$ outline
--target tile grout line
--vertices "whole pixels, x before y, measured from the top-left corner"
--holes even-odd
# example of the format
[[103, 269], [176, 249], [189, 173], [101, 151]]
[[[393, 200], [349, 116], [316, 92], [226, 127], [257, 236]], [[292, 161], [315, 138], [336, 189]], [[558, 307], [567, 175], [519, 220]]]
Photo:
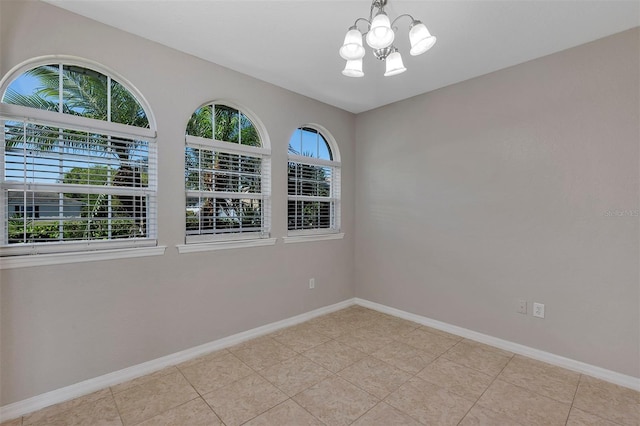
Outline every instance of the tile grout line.
[[[458, 423], [459, 426], [460, 424], [469, 413], [478, 403], [482, 397], [498, 378], [500, 375], [511, 361], [514, 357], [516, 355], [512, 353], [511, 358], [510, 356], [509, 360], [500, 371], [496, 375], [489, 385], [486, 388], [480, 395]], [[493, 412], [495, 412], [495, 411], [489, 408], [486, 408]]]
[[573, 395], [567, 418], [565, 421], [565, 426], [567, 426], [569, 419], [571, 416], [571, 411], [573, 410], [573, 406], [575, 402], [575, 398], [577, 394], [578, 390], [580, 386], [580, 381], [581, 383], [583, 374], [580, 374], [579, 377], [577, 385]]
[[[412, 379], [417, 377], [419, 380], [418, 374], [434, 362], [450, 349], [457, 345], [461, 341], [458, 341], [444, 352], [436, 357], [423, 368], [415, 373], [409, 373], [382, 360], [374, 356], [373, 353], [369, 353], [363, 352], [367, 355], [363, 359], [370, 357], [379, 361], [391, 367], [409, 374], [411, 376], [400, 385], [388, 393], [385, 397], [381, 399], [362, 388], [348, 379], [341, 376], [340, 377], [357, 387], [359, 389], [379, 400], [378, 403], [364, 413], [352, 422], [352, 424], [372, 410], [381, 403], [387, 404], [385, 401], [389, 396]], [[392, 337], [392, 341], [373, 351], [376, 352], [399, 342], [404, 343]], [[389, 406], [391, 407], [419, 423], [422, 423], [409, 414], [391, 405]], [[417, 327], [412, 330], [404, 334], [408, 334], [419, 329], [422, 327]], [[420, 348], [413, 348], [424, 353], [428, 353]], [[339, 371], [343, 371], [350, 366], [348, 366]], [[360, 360], [352, 364], [352, 365], [360, 361]], [[434, 333], [428, 333], [434, 335]]]
[[[267, 367], [258, 370], [248, 365], [232, 352], [230, 350], [226, 351], [243, 364], [254, 372], [251, 374], [256, 374], [268, 383], [273, 386], [285, 395], [287, 399], [257, 414], [253, 417], [243, 422], [242, 424], [245, 424], [250, 421], [276, 407], [283, 404], [287, 401], [290, 400], [295, 403], [299, 406], [291, 396], [290, 396], [279, 387], [261, 374], [260, 371], [283, 363], [288, 360], [296, 357], [297, 356], [303, 356], [302, 353], [297, 352], [290, 346], [278, 341], [278, 340], [273, 337], [267, 335], [262, 337], [268, 337], [278, 343], [285, 346], [296, 353], [293, 357], [282, 360], [277, 363]], [[202, 395], [201, 397], [210, 408], [216, 415], [220, 420], [220, 421], [224, 423], [222, 419], [215, 411]], [[223, 386], [217, 389], [222, 389], [227, 386], [229, 386], [247, 377], [249, 377], [245, 376]], [[199, 391], [196, 388], [196, 392], [200, 395]], [[314, 384], [303, 390], [303, 391], [314, 385]], [[310, 412], [309, 414], [316, 418]], [[214, 392], [215, 390], [210, 391]], [[312, 360], [308, 360], [312, 362]], [[195, 388], [196, 387], [192, 385]]]
[[[565, 426], [568, 422], [571, 412], [573, 408], [578, 391], [583, 380], [583, 377], [591, 377], [589, 376], [584, 374], [580, 374], [580, 376], [572, 401], [569, 413]], [[618, 422], [608, 418], [605, 418], [599, 415], [599, 413], [595, 413], [588, 411], [580, 409], [581, 410], [589, 414], [597, 417], [600, 419], [617, 425], [624, 426], [624, 425]]]
[[[371, 354], [366, 352], [360, 351], [366, 355], [362, 358], [344, 367], [338, 371], [334, 372], [326, 370], [331, 372], [331, 376], [325, 379], [321, 380], [321, 381], [310, 386], [301, 391], [297, 395], [314, 386], [323, 381], [327, 380], [331, 377], [336, 377], [346, 381], [368, 395], [374, 397], [377, 401], [377, 403], [357, 418], [353, 420], [350, 424], [352, 424], [372, 410], [381, 403], [385, 402], [383, 397], [382, 399], [377, 396], [372, 394], [351, 381], [347, 378], [340, 376], [338, 373], [350, 367], [363, 359], [370, 357], [383, 363], [393, 368], [398, 368], [386, 363], [386, 362], [375, 357]], [[350, 332], [370, 326], [376, 324], [369, 324], [357, 327], [350, 331]], [[384, 345], [380, 348], [376, 349], [376, 351], [388, 346], [392, 345], [395, 341], [391, 340], [393, 341]], [[305, 356], [305, 358], [308, 359], [315, 364], [321, 367], [326, 369], [326, 368], [316, 363], [310, 359]], [[342, 343], [338, 341], [334, 338], [332, 338], [328, 341], [334, 341], [340, 344]], [[355, 350], [360, 350], [353, 347], [345, 343], [345, 345]], [[310, 413], [313, 417], [317, 419], [312, 413]], [[294, 402], [293, 397], [289, 398]], [[313, 347], [308, 349], [310, 350], [314, 348]], [[324, 423], [319, 418], [318, 420]], [[300, 354], [302, 356], [304, 356], [301, 352]], [[349, 333], [343, 333], [342, 335]], [[389, 394], [393, 392], [392, 390]], [[275, 384], [273, 385], [278, 387]], [[305, 409], [305, 411], [309, 411]], [[327, 342], [322, 342], [325, 343]], [[320, 345], [315, 345], [318, 346]]]
[[[446, 355], [469, 339], [461, 338], [444, 351], [429, 361], [426, 365], [416, 372], [407, 371], [375, 356], [374, 353], [401, 343], [407, 344], [399, 338], [416, 330], [421, 330], [430, 335], [439, 336], [439, 334], [430, 332], [426, 326], [416, 323], [416, 327], [404, 333], [394, 332], [392, 328], [388, 329], [383, 325], [387, 320], [392, 321], [394, 317], [388, 318], [383, 316], [375, 317], [368, 314], [363, 315], [363, 311], [356, 311], [352, 314], [348, 313], [349, 307], [341, 311], [347, 315], [337, 315], [330, 320], [329, 324], [335, 321], [334, 330], [339, 333], [335, 338], [311, 328], [308, 331], [313, 335], [320, 336], [329, 339], [310, 347], [302, 351], [298, 351], [288, 344], [281, 342], [273, 336], [267, 335], [259, 337], [269, 337], [270, 340], [289, 349], [295, 355], [263, 368], [259, 370], [252, 367], [247, 364], [228, 348], [223, 348], [201, 355], [203, 358], [218, 352], [232, 355], [234, 359], [246, 367], [251, 371], [284, 394], [287, 398], [283, 401], [264, 410], [247, 420], [241, 423], [244, 424], [285, 403], [290, 401], [300, 407], [320, 423], [325, 424], [322, 420], [318, 418], [294, 400], [294, 397], [324, 381], [336, 377], [341, 379], [374, 398], [376, 403], [357, 418], [349, 422], [350, 425], [356, 422], [382, 403], [388, 405], [399, 412], [421, 423], [420, 421], [407, 413], [387, 403], [386, 400], [401, 387], [405, 385], [412, 379], [419, 379], [436, 386], [446, 391], [458, 396], [463, 397], [455, 392], [450, 391], [441, 385], [418, 377], [419, 374], [431, 365], [441, 359], [446, 360], [452, 363], [487, 375], [487, 373], [476, 368], [466, 366], [450, 360], [446, 357]], [[392, 391], [387, 392], [384, 398], [380, 398], [364, 389], [360, 386], [348, 379], [339, 375], [339, 373], [351, 367], [355, 364], [368, 358], [380, 362], [389, 367], [407, 374], [408, 378], [399, 385], [394, 387]], [[291, 397], [277, 385], [265, 377], [262, 372], [269, 368], [281, 364], [298, 356], [302, 356], [306, 360], [330, 373], [328, 376], [313, 384], [306, 387]], [[489, 407], [477, 405], [485, 393], [499, 380], [510, 385], [544, 398], [569, 407], [569, 410], [564, 422], [566, 426], [571, 416], [581, 384], [587, 383], [585, 380], [588, 376], [584, 374], [579, 374], [577, 386], [576, 386], [570, 403], [563, 402], [539, 392], [540, 388], [530, 389], [524, 385], [515, 384], [501, 376], [510, 365], [516, 365], [514, 359], [518, 356], [512, 352], [506, 363], [493, 378], [485, 389], [474, 401], [470, 398], [464, 398], [473, 403], [457, 424], [459, 425], [469, 414], [476, 407], [482, 408], [498, 414], [502, 414]], [[335, 343], [361, 353], [365, 356], [350, 363], [336, 371], [330, 370], [319, 363], [308, 357], [305, 353], [330, 342]], [[363, 351], [349, 344], [338, 340], [348, 335], [364, 329], [373, 329], [372, 332], [376, 333], [376, 326], [379, 326], [381, 331], [377, 333], [380, 337], [389, 338], [389, 342], [385, 343], [380, 347], [370, 351]], [[184, 379], [195, 392], [197, 396], [176, 406], [167, 408], [155, 413], [151, 416], [135, 423], [137, 425], [157, 416], [161, 415], [191, 402], [197, 399], [202, 399], [208, 407], [223, 425], [226, 424], [209, 403], [204, 398], [204, 394], [197, 389], [194, 384], [189, 381], [178, 364], [170, 365], [176, 371], [180, 373], [180, 377]], [[123, 392], [140, 388], [146, 385], [150, 381], [148, 380], [117, 393], [113, 391], [115, 385], [109, 386], [102, 390], [109, 389], [108, 394], [111, 398], [118, 414], [121, 424], [124, 425], [121, 409], [116, 402], [116, 395]], [[94, 403], [99, 400], [87, 401], [75, 407], [70, 408], [54, 414], [56, 417], [75, 410], [88, 404]], [[589, 414], [613, 424], [619, 424], [618, 422], [602, 417], [598, 414], [592, 413], [584, 410]], [[409, 344], [412, 347], [422, 354], [427, 354], [431, 359], [431, 354], [426, 351]], [[244, 379], [249, 375], [239, 378], [219, 388], [220, 389]], [[196, 366], [208, 361], [204, 359], [186, 367], [188, 368]], [[20, 416], [19, 425], [25, 425], [25, 415]], [[166, 374], [150, 380], [158, 380], [166, 376]], [[29, 415], [34, 414], [49, 407], [27, 414]], [[301, 323], [284, 329], [296, 327], [305, 323]], [[389, 381], [383, 381], [383, 386], [389, 383]], [[324, 314], [329, 318], [333, 313]], [[258, 338], [256, 338], [245, 341], [248, 343]], [[368, 331], [363, 334], [366, 338]], [[52, 416], [45, 416], [44, 420]], [[326, 356], [331, 356], [331, 351]], [[493, 348], [490, 344], [486, 346]], [[322, 315], [316, 318], [323, 318]], [[316, 320], [314, 318], [308, 321]]]
[[[179, 405], [180, 406], [199, 398], [203, 401], [220, 421], [220, 422], [224, 424], [224, 422], [221, 417], [207, 401], [194, 384], [192, 384], [177, 365], [174, 366], [185, 380], [192, 388], [198, 396], [195, 398], [184, 403]], [[168, 410], [162, 411], [165, 412], [178, 407], [173, 407]], [[193, 365], [197, 365], [201, 363], [197, 363]], [[214, 351], [213, 353], [218, 351]], [[226, 351], [226, 349], [223, 350]]]
[[122, 426], [123, 425], [124, 426], [124, 422], [122, 418], [122, 415], [119, 408], [117, 403], [116, 402], [114, 393], [112, 387], [109, 387], [109, 389], [113, 402], [113, 403], [116, 408], [117, 413], [120, 420]]

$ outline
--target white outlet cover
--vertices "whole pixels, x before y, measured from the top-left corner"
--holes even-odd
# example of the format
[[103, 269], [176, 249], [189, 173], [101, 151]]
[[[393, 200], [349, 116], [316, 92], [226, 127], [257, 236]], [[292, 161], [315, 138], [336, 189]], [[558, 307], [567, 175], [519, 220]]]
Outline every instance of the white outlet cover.
[[535, 317], [544, 318], [545, 316], [545, 305], [541, 303], [535, 303], [534, 301], [533, 306], [533, 316]]

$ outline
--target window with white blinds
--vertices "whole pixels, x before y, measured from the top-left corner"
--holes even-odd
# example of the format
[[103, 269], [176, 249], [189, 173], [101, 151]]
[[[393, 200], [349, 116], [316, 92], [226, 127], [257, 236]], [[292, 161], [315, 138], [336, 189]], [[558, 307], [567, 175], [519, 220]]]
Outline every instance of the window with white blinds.
[[0, 253], [4, 256], [152, 246], [156, 246], [156, 157], [155, 132], [150, 128], [146, 113], [133, 94], [107, 75], [78, 65], [52, 64], [31, 69], [12, 81], [4, 93], [0, 110], [2, 170], [1, 184], [3, 237]]
[[321, 132], [312, 127], [301, 127], [296, 130], [289, 141], [288, 172], [288, 230], [289, 235], [317, 234], [339, 232], [340, 228], [340, 161], [334, 159], [336, 148], [332, 148]]
[[186, 243], [229, 240], [268, 238], [270, 225], [270, 150], [263, 146], [263, 139], [257, 127], [247, 115], [233, 106], [211, 103], [196, 110], [188, 124], [185, 149]]

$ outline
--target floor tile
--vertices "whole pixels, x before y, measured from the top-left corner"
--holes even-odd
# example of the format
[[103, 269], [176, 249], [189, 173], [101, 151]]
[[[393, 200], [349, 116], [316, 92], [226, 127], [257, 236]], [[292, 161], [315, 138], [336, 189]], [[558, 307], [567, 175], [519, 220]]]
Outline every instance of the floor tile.
[[539, 361], [517, 355], [515, 355], [509, 362], [497, 378], [510, 383], [525, 388], [541, 395], [546, 396], [561, 402], [570, 404], [573, 400], [578, 384], [580, 377], [579, 373], [574, 372]]
[[407, 414], [414, 419], [424, 424], [445, 426], [458, 424], [466, 414], [472, 406], [473, 402], [452, 393], [441, 387], [418, 378], [414, 378], [389, 395], [385, 400], [388, 404]]
[[176, 366], [171, 366], [150, 374], [139, 377], [135, 379], [131, 380], [112, 386], [111, 385], [111, 389], [114, 394], [120, 392], [124, 391], [156, 379], [163, 376], [177, 372]]
[[573, 407], [570, 412], [568, 422], [567, 420], [566, 426], [618, 426], [618, 423], [611, 422], [607, 420], [601, 418], [593, 414], [588, 413], [582, 410]]
[[170, 374], [166, 375], [130, 389], [115, 394], [114, 398], [122, 419], [125, 426], [136, 424], [155, 416], [169, 409], [174, 408], [199, 396], [195, 390], [179, 372]]
[[323, 381], [302, 392], [294, 397], [293, 400], [299, 404], [317, 418], [327, 425], [335, 426], [346, 425], [350, 424], [365, 413], [380, 401], [378, 399], [341, 378], [334, 376]]
[[438, 357], [455, 345], [459, 341], [457, 339], [428, 332], [421, 328], [418, 328], [402, 336], [396, 336], [396, 340], [423, 351], [426, 352], [434, 357]]
[[258, 374], [255, 373], [251, 375], [207, 394], [202, 396], [205, 400], [219, 416], [226, 426], [237, 426], [263, 413], [288, 399], [286, 395]]
[[410, 374], [403, 371], [384, 362], [372, 357], [367, 357], [355, 363], [339, 372], [339, 376], [380, 399], [384, 399], [389, 393], [395, 390], [404, 383], [411, 378]]
[[250, 367], [256, 370], [262, 369], [279, 363], [285, 360], [297, 355], [295, 351], [269, 337], [261, 337], [230, 348], [228, 350]]
[[393, 340], [390, 336], [386, 336], [373, 329], [367, 328], [368, 329], [359, 328], [341, 336], [336, 339], [339, 342], [343, 343], [368, 354], [372, 353], [381, 348], [393, 342]]
[[379, 313], [373, 310], [361, 307], [352, 307], [332, 313], [328, 316], [339, 319], [343, 323], [353, 325], [357, 327], [362, 327], [371, 324], [383, 316]]
[[467, 340], [463, 340], [445, 353], [443, 357], [458, 364], [477, 370], [495, 377], [499, 374], [509, 361], [514, 354], [490, 346]]
[[416, 374], [432, 362], [436, 357], [433, 355], [401, 342], [395, 341], [372, 353], [372, 356], [411, 374]]
[[174, 366], [23, 416], [0, 426], [161, 426], [195, 425], [230, 426], [236, 425], [261, 426], [331, 426], [350, 425], [361, 426], [474, 425], [503, 426], [567, 425], [640, 426], [640, 393], [632, 390], [456, 336], [452, 334], [358, 306], [352, 306], [232, 347], [203, 355]]
[[417, 376], [422, 379], [440, 386], [455, 394], [466, 398], [475, 402], [489, 386], [494, 379], [493, 377], [472, 369], [465, 367], [443, 358], [439, 358], [421, 371]]
[[244, 424], [244, 426], [324, 426], [324, 424], [318, 420], [292, 400], [289, 399], [255, 418]]
[[523, 425], [504, 415], [476, 405], [467, 414], [460, 423], [459, 426], [500, 426], [504, 425], [513, 426], [529, 426], [527, 425]]
[[30, 414], [23, 416], [23, 426], [30, 426], [34, 424], [42, 424], [41, 422], [48, 418], [56, 416], [64, 412], [78, 407], [84, 404], [97, 401], [106, 397], [111, 397], [111, 390], [107, 388], [96, 392], [58, 404], [50, 406]]
[[217, 356], [180, 370], [189, 382], [201, 395], [219, 388], [249, 375], [254, 371], [228, 351]]
[[270, 335], [276, 341], [285, 345], [299, 353], [305, 351], [330, 340], [329, 337], [316, 331], [311, 327], [302, 324], [300, 325], [284, 329]]
[[164, 412], [145, 421], [136, 426], [224, 426], [220, 420], [210, 407], [206, 404], [202, 398], [197, 398], [177, 407]]
[[313, 361], [327, 369], [335, 373], [365, 357], [367, 354], [342, 343], [332, 340], [317, 346], [303, 353], [303, 355]]
[[82, 404], [73, 408], [45, 418], [33, 423], [29, 423], [29, 425], [38, 426], [79, 426], [83, 425], [102, 426], [122, 426], [122, 422], [112, 396], [110, 395], [100, 399]]
[[543, 425], [547, 426], [558, 425], [564, 425], [568, 417], [570, 405], [561, 403], [552, 399], [497, 379], [495, 380], [478, 401], [478, 405], [501, 414], [515, 421], [528, 425]]
[[420, 329], [427, 332], [444, 337], [457, 341], [462, 341], [463, 337], [437, 329], [432, 327], [426, 326], [421, 326]]
[[309, 328], [318, 333], [334, 339], [355, 329], [357, 325], [343, 323], [337, 318], [326, 316], [316, 318], [309, 321], [306, 324]]
[[397, 336], [404, 335], [420, 327], [420, 325], [416, 323], [402, 319], [390, 317], [386, 318], [382, 318], [375, 320], [373, 324], [365, 326], [364, 328], [370, 327], [382, 332], [389, 334], [392, 336]]
[[631, 425], [635, 426], [640, 425], [640, 392], [636, 391], [587, 376], [582, 375], [574, 401], [574, 407], [603, 418], [624, 425]]
[[300, 392], [332, 375], [333, 373], [303, 356], [300, 355], [284, 361], [281, 363], [261, 370], [259, 374], [281, 390], [289, 396], [293, 396]]
[[421, 424], [405, 414], [385, 403], [381, 402], [353, 423], [352, 426], [421, 426]]

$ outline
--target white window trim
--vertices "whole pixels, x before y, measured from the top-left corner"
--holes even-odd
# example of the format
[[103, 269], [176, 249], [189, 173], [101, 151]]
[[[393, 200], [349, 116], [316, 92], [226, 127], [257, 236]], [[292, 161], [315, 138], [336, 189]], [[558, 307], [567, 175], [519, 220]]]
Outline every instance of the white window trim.
[[[282, 237], [284, 244], [297, 243], [310, 242], [315, 241], [336, 240], [343, 239], [345, 234], [337, 231], [332, 233], [312, 233], [309, 231], [324, 231], [324, 229], [319, 230], [310, 230], [303, 233], [298, 234], [294, 234], [293, 231], [290, 231], [288, 236]], [[302, 231], [295, 231], [297, 233]]]
[[222, 241], [212, 241], [191, 243], [176, 245], [179, 254], [184, 254], [198, 252], [248, 248], [253, 247], [272, 246], [276, 244], [278, 238], [253, 238], [244, 240], [237, 239]]
[[19, 105], [8, 104], [0, 102], [0, 113], [4, 118], [28, 123], [35, 122], [35, 123], [68, 129], [102, 134], [107, 133], [113, 136], [128, 138], [138, 138], [148, 140], [155, 140], [156, 136], [156, 131], [148, 128], [129, 126], [124, 124], [104, 121], [86, 117], [75, 116], [54, 111], [41, 110]]
[[262, 145], [258, 147], [231, 142], [190, 135], [185, 135], [185, 146], [233, 154], [260, 157], [262, 166], [261, 176], [262, 186], [260, 193], [229, 193], [186, 190], [184, 196], [202, 196], [213, 197], [226, 194], [233, 198], [239, 198], [258, 199], [262, 200], [263, 216], [263, 232], [257, 232], [218, 234], [202, 234], [188, 235], [185, 231], [185, 244], [176, 245], [179, 254], [206, 251], [275, 245], [277, 238], [270, 238], [271, 226], [271, 151], [267, 132], [261, 121], [249, 110], [230, 101], [218, 100], [201, 105], [223, 105], [234, 108], [246, 116], [257, 129]]
[[334, 222], [332, 227], [328, 228], [318, 228], [302, 230], [287, 230], [287, 236], [283, 237], [284, 243], [292, 243], [316, 241], [342, 239], [344, 234], [341, 230], [341, 179], [342, 165], [340, 159], [340, 153], [337, 144], [330, 133], [324, 127], [314, 124], [309, 124], [296, 128], [310, 128], [318, 131], [328, 145], [333, 156], [333, 160], [328, 160], [295, 154], [288, 153], [288, 162], [317, 166], [331, 167], [333, 169], [332, 180], [331, 197], [315, 197], [291, 195], [287, 194], [287, 200], [299, 200], [329, 202], [333, 202], [334, 212]]
[[92, 252], [100, 250], [110, 250], [153, 247], [157, 245], [156, 239], [152, 238], [132, 238], [128, 239], [94, 240], [33, 243], [20, 243], [8, 245], [0, 247], [0, 254], [4, 255], [4, 258], [10, 258], [13, 256], [29, 256], [51, 254], [74, 253], [83, 253]]
[[4, 257], [0, 258], [0, 270], [17, 268], [41, 266], [98, 261], [111, 260], [164, 255], [166, 246], [154, 246], [152, 247], [128, 248], [122, 248], [110, 250], [98, 250], [90, 252], [78, 252], [58, 253]]
[[340, 167], [341, 163], [337, 161], [327, 160], [312, 157], [304, 156], [293, 154], [289, 154], [288, 157], [290, 162], [302, 163], [309, 165], [316, 165], [332, 167]]
[[220, 151], [224, 151], [226, 153], [237, 154], [241, 155], [252, 154], [260, 156], [268, 156], [272, 153], [268, 148], [243, 145], [232, 142], [221, 141], [213, 139], [209, 139], [190, 135], [186, 135], [186, 139], [187, 145], [195, 147], [201, 147], [205, 149]]
[[[36, 257], [57, 254], [86, 254], [86, 250], [103, 250], [107, 251], [133, 249], [157, 245], [157, 228], [149, 229], [149, 236], [145, 238], [140, 238], [105, 240], [90, 240], [16, 244], [0, 246], [0, 259], [10, 259], [14, 256], [25, 257]], [[103, 187], [91, 185], [77, 185], [49, 184], [6, 182], [2, 184], [3, 189], [27, 189], [31, 191], [52, 191], [67, 192], [76, 190], [88, 194], [99, 194], [148, 196], [150, 203], [157, 207], [157, 165], [150, 162], [149, 168], [151, 179], [147, 188], [132, 188], [126, 191], [117, 187]], [[64, 118], [69, 115], [52, 112], [62, 118], [55, 123], [50, 120], [44, 123], [33, 118], [36, 114], [29, 118], [4, 115], [0, 113], [0, 123], [9, 120], [14, 120], [26, 123], [49, 124], [67, 129], [83, 131], [109, 133], [103, 129], [122, 127], [124, 125], [97, 120], [71, 116], [95, 125], [90, 127], [79, 122], [68, 124]], [[149, 143], [148, 158], [157, 158], [157, 146], [154, 138], [144, 137]], [[157, 212], [149, 208], [148, 222], [157, 225]], [[3, 209], [0, 213], [0, 221], [4, 223], [5, 218]], [[120, 134], [125, 137], [131, 138], [135, 132]], [[14, 105], [0, 103], [0, 112], [4, 106]], [[53, 113], [50, 111], [33, 110], [35, 113], [40, 112]], [[4, 162], [0, 167], [0, 171], [4, 173]], [[0, 146], [0, 154], [4, 154], [3, 146]], [[59, 263], [72, 263], [62, 259]], [[143, 137], [142, 132], [138, 132], [137, 137]], [[0, 134], [0, 141], [4, 142], [4, 137]], [[32, 108], [26, 108], [24, 112], [29, 112]], [[144, 132], [150, 130], [141, 128]], [[53, 255], [51, 259], [57, 258]]]
[[[132, 93], [144, 110], [150, 127], [149, 129], [142, 128], [137, 129], [153, 132], [153, 136], [143, 136], [143, 138], [155, 138], [155, 130], [150, 129], [157, 129], [157, 124], [155, 118], [149, 104], [146, 99], [138, 89], [127, 79], [122, 75], [115, 71], [97, 62], [84, 58], [68, 55], [57, 55], [46, 55], [29, 59], [15, 66], [4, 75], [0, 80], [0, 93], [4, 93], [4, 90], [8, 87], [8, 83], [12, 82], [14, 78], [20, 76], [25, 72], [36, 67], [58, 63], [62, 63], [66, 65], [73, 65], [88, 68], [109, 76], [117, 81], [131, 93]], [[6, 107], [26, 108], [31, 112], [31, 108], [16, 105], [0, 104]], [[63, 115], [63, 113], [38, 110], [37, 111]], [[98, 123], [108, 123], [100, 120], [92, 120]], [[113, 123], [122, 126], [127, 126], [121, 124]], [[89, 118], [78, 117], [77, 118], [87, 119]]]
[[[0, 270], [27, 267], [53, 265], [149, 256], [164, 255], [166, 246], [157, 246], [157, 160], [156, 122], [148, 103], [142, 95], [127, 79], [115, 72], [95, 62], [66, 55], [49, 55], [29, 60], [12, 68], [0, 81], [0, 95], [4, 93], [10, 82], [31, 68], [52, 63], [60, 63], [84, 67], [95, 70], [116, 80], [134, 96], [145, 112], [150, 128], [144, 128], [65, 114], [60, 112], [43, 110], [0, 102], [0, 118], [24, 122], [31, 122], [74, 130], [102, 133], [107, 133], [113, 136], [144, 139], [149, 142], [149, 157], [156, 158], [155, 163], [149, 164], [150, 176], [152, 170], [155, 178], [143, 192], [150, 195], [150, 200], [156, 209], [150, 209], [148, 220], [154, 223], [155, 227], [149, 230], [149, 238], [125, 240], [87, 241], [68, 244], [60, 243], [38, 245], [37, 250], [26, 249], [32, 254], [23, 254], [26, 247], [35, 244], [26, 244], [22, 248], [6, 246], [0, 252], [16, 253], [19, 255], [0, 256]], [[85, 247], [85, 251], [69, 251], [71, 247]], [[4, 214], [0, 213], [0, 221], [5, 222]], [[61, 249], [56, 251], [55, 244]], [[0, 171], [4, 170], [3, 162]]]

